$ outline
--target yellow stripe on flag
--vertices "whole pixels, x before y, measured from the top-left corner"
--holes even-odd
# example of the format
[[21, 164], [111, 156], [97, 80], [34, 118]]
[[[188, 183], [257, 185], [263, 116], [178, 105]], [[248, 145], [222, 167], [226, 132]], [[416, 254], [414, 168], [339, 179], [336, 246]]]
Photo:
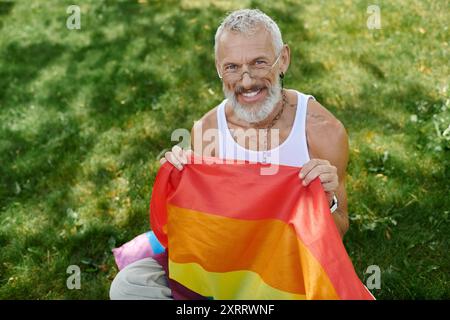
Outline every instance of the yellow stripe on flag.
[[227, 300], [231, 299], [244, 300], [269, 299], [278, 300], [302, 300], [306, 299], [306, 295], [293, 294], [279, 290], [268, 285], [261, 279], [257, 273], [249, 271], [217, 272], [208, 272], [196, 263], [185, 263], [183, 264], [175, 263], [169, 260], [170, 277], [192, 290], [206, 297], [212, 297], [219, 300]]

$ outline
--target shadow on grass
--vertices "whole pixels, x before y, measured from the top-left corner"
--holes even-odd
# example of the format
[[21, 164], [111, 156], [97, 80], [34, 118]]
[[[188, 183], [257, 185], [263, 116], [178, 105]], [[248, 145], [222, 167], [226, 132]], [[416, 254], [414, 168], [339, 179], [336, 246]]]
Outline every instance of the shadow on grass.
[[0, 16], [8, 15], [11, 11], [14, 6], [15, 3], [11, 1], [1, 1], [0, 4]]
[[45, 41], [41, 42], [23, 46], [17, 42], [10, 43], [4, 48], [0, 50], [0, 61], [4, 61], [0, 65], [2, 75], [0, 78], [0, 103], [4, 109], [8, 107], [13, 108], [18, 105], [26, 103], [33, 100], [35, 93], [31, 92], [27, 89], [27, 85], [33, 81], [40, 73], [44, 69], [62, 54], [64, 50], [63, 46]]
[[[18, 263], [23, 255], [28, 255], [34, 267], [48, 266], [49, 272], [29, 277], [30, 281], [16, 289], [2, 291], [8, 297], [35, 298], [56, 288], [57, 297], [63, 296], [85, 298], [106, 297], [105, 289], [112, 273], [100, 271], [99, 266], [105, 264], [115, 272], [109, 246], [111, 238], [119, 245], [137, 236], [134, 232], [148, 227], [148, 207], [132, 206], [120, 228], [111, 223], [110, 217], [106, 216], [65, 238], [58, 236], [61, 231], [74, 227], [73, 223], [67, 221], [67, 209], [81, 205], [73, 197], [73, 183], [80, 174], [81, 164], [90, 157], [101, 136], [113, 128], [128, 131], [127, 122], [141, 112], [146, 114], [159, 125], [157, 134], [127, 137], [126, 141], [129, 152], [121, 157], [120, 168], [132, 168], [131, 183], [137, 186], [130, 193], [148, 202], [150, 195], [149, 188], [141, 187], [152, 182], [143, 179], [139, 167], [148, 164], [159, 151], [169, 144], [171, 129], [182, 127], [190, 128], [186, 120], [194, 113], [199, 117], [202, 109], [194, 104], [210, 102], [200, 101], [202, 84], [215, 88], [218, 80], [214, 69], [213, 40], [216, 25], [226, 12], [213, 6], [174, 12], [171, 3], [146, 5], [119, 2], [94, 4], [85, 31], [88, 44], [74, 47], [45, 41], [25, 46], [15, 42], [9, 43], [0, 53], [2, 61], [12, 61], [11, 65], [2, 65], [0, 100], [7, 109], [35, 102], [35, 96], [25, 88], [53, 63], [60, 63], [65, 71], [46, 82], [46, 91], [39, 96], [39, 104], [65, 115], [66, 121], [49, 120], [41, 125], [31, 138], [22, 132], [1, 127], [0, 135], [7, 138], [7, 143], [1, 145], [0, 162], [7, 165], [0, 166], [0, 207], [7, 208], [15, 202], [34, 204], [45, 203], [50, 210], [46, 213], [48, 226], [21, 240], [16, 248], [10, 246], [16, 235], [0, 235], [0, 242], [5, 256], [14, 257], [13, 263]], [[363, 163], [367, 171], [372, 168], [402, 183], [418, 187], [422, 181], [436, 187], [445, 183], [445, 177], [438, 177], [410, 167], [393, 155], [384, 163], [378, 153], [368, 148], [363, 152], [368, 161]], [[370, 109], [360, 106], [347, 106], [338, 117], [350, 122], [353, 130], [362, 130], [368, 126], [389, 133], [403, 129], [400, 125], [383, 114], [382, 109]], [[285, 9], [274, 9], [266, 2], [254, 1], [251, 7], [259, 7], [279, 22], [281, 28], [296, 25], [296, 36], [303, 41], [313, 41], [304, 28], [298, 13], [303, 9], [298, 3], [291, 2]], [[86, 268], [98, 269], [87, 273], [85, 280], [96, 284], [88, 291], [68, 293], [65, 287], [66, 269], [69, 264], [78, 264], [87, 259]], [[95, 186], [95, 201], [102, 203], [96, 210], [106, 213], [110, 208], [107, 197], [103, 195], [114, 178], [112, 173], [100, 165], [85, 178]], [[434, 101], [414, 83], [403, 92], [393, 93], [391, 97], [401, 105], [414, 106], [415, 99]], [[309, 61], [296, 46], [293, 50], [302, 60], [297, 72], [306, 77], [322, 77], [326, 71], [322, 63]], [[355, 250], [367, 247], [377, 250], [385, 230], [375, 230], [376, 244], [370, 243], [370, 232], [350, 234], [351, 247]], [[432, 201], [397, 210], [402, 228], [410, 227], [417, 233], [415, 223], [426, 223], [421, 219], [408, 223], [407, 213], [412, 209], [416, 212], [436, 209]], [[355, 197], [387, 211], [398, 203], [383, 202], [375, 196], [375, 190], [370, 185]], [[172, 104], [156, 109], [152, 108], [173, 91], [173, 96], [189, 96], [194, 108]], [[86, 93], [83, 102], [87, 115], [84, 119], [75, 114], [78, 108], [74, 103], [81, 91]], [[383, 72], [363, 57], [360, 62], [376, 78], [383, 79]], [[357, 257], [359, 271], [370, 259], [370, 253], [361, 252]], [[4, 280], [15, 274], [13, 269], [0, 264], [0, 271]], [[108, 33], [108, 27], [122, 26], [124, 31], [115, 37]], [[178, 52], [180, 56], [171, 55], [168, 62], [159, 57], [165, 52]], [[54, 262], [46, 256], [46, 249], [54, 247]], [[37, 283], [43, 287], [30, 292], [26, 289]], [[130, 46], [139, 42], [143, 43], [130, 53]], [[395, 250], [388, 246], [387, 252], [393, 255]], [[37, 254], [25, 250], [35, 247]], [[405, 237], [399, 248], [404, 249]], [[366, 97], [360, 96], [359, 101], [364, 102]], [[159, 68], [166, 63], [168, 68]]]
[[85, 138], [80, 135], [79, 123], [70, 119], [67, 123], [57, 122], [51, 122], [43, 124], [38, 133], [32, 139], [26, 138], [19, 132], [6, 129], [0, 131], [1, 136], [8, 137], [9, 145], [2, 149], [0, 158], [3, 164], [0, 168], [1, 182], [3, 186], [0, 196], [0, 207], [5, 207], [12, 201], [24, 202], [38, 198], [45, 200], [53, 190], [60, 190], [70, 184], [77, 171], [78, 166], [93, 143], [93, 139]]

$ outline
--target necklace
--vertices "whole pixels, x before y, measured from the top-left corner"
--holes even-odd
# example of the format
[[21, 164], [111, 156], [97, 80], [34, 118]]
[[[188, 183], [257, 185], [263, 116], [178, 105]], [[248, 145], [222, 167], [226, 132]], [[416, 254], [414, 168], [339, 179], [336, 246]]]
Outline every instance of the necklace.
[[285, 93], [283, 89], [282, 92], [282, 107], [278, 113], [274, 118], [270, 124], [270, 125], [265, 128], [262, 129], [265, 130], [265, 136], [264, 143], [263, 156], [262, 163], [267, 163], [270, 155], [270, 153], [268, 149], [268, 146], [269, 132], [271, 129], [280, 118], [283, 112], [284, 108], [287, 103], [287, 98]]

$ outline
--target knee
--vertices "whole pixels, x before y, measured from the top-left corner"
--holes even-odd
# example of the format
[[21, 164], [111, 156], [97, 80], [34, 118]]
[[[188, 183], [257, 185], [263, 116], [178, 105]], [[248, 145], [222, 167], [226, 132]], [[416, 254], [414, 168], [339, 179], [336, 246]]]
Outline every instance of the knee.
[[142, 299], [171, 299], [171, 291], [168, 285], [165, 273], [162, 267], [152, 258], [147, 258], [135, 262], [122, 269], [116, 276], [112, 282], [109, 293], [110, 299], [115, 300]]
[[119, 271], [115, 278], [113, 280], [110, 287], [109, 295], [111, 300], [122, 300], [127, 298], [126, 290], [125, 289], [128, 284], [127, 280], [126, 272], [128, 272], [124, 269], [120, 271]]

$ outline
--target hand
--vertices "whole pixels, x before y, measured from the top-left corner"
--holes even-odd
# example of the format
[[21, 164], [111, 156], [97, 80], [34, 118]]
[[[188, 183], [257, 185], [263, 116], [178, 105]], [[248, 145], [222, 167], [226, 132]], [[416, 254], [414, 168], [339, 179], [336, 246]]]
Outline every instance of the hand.
[[339, 184], [337, 172], [337, 168], [335, 166], [331, 165], [329, 161], [321, 159], [312, 159], [304, 165], [300, 171], [299, 176], [302, 181], [303, 179], [303, 186], [307, 186], [312, 181], [316, 178], [319, 177], [320, 180], [327, 197], [329, 205], [331, 205], [333, 197], [334, 196]]
[[183, 165], [187, 163], [190, 156], [192, 152], [192, 150], [184, 150], [176, 144], [172, 149], [172, 150], [165, 153], [164, 157], [160, 159], [160, 163], [163, 164], [167, 161], [173, 165], [179, 170], [181, 171], [183, 169]]

